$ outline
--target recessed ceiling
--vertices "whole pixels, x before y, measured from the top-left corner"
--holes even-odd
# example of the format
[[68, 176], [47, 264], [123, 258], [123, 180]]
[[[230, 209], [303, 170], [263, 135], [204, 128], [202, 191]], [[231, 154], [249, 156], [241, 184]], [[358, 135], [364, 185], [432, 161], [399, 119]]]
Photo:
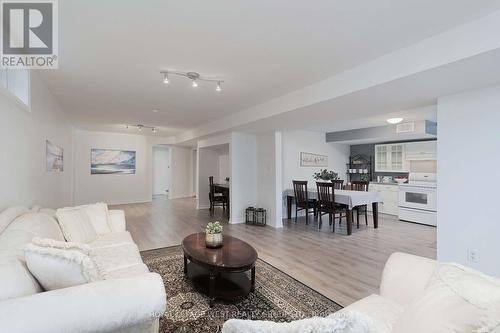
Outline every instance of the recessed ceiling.
[[[267, 1], [155, 1], [151, 0], [137, 1], [110, 0], [102, 1], [65, 0], [59, 2], [60, 32], [59, 70], [40, 71], [41, 76], [76, 126], [106, 130], [121, 130], [123, 124], [143, 124], [158, 127], [162, 135], [170, 135], [194, 128], [320, 80], [453, 27], [478, 18], [500, 8], [500, 1], [441, 0], [317, 1], [313, 2], [281, 0]], [[163, 85], [160, 70], [196, 71], [203, 75], [221, 77], [226, 81], [223, 92], [215, 93], [212, 85], [202, 83], [194, 90], [184, 78], [171, 77], [171, 85]]]

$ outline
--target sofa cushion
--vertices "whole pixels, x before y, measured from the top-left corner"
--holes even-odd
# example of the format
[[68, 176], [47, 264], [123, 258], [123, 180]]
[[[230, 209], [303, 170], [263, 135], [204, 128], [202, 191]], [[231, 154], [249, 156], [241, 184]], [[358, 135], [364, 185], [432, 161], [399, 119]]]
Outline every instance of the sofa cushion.
[[42, 288], [29, 271], [25, 263], [22, 259], [11, 252], [7, 251], [0, 251], [0, 301], [8, 299], [31, 295], [41, 292]]
[[29, 210], [25, 207], [9, 207], [1, 212], [0, 215], [0, 234], [9, 226], [12, 221], [13, 221], [19, 216], [28, 212]]
[[394, 325], [393, 333], [409, 333], [424, 332], [428, 333], [447, 332], [463, 333], [478, 332], [490, 332], [500, 325], [500, 281], [470, 269], [454, 264], [439, 265], [424, 291], [423, 295], [408, 306]]
[[89, 256], [77, 250], [71, 249], [72, 250], [44, 247], [39, 246], [29, 243], [25, 249], [25, 257], [28, 268], [31, 273], [38, 281], [45, 290], [52, 290], [74, 286], [90, 282], [101, 280], [101, 278], [94, 263]]
[[403, 307], [400, 305], [388, 299], [375, 294], [373, 294], [354, 303], [337, 312], [340, 314], [350, 312], [359, 312], [369, 317], [373, 322], [373, 324], [376, 329], [375, 331], [379, 333], [388, 333], [392, 332], [392, 326], [397, 320], [403, 311]]
[[84, 243], [88, 243], [94, 241], [97, 237], [97, 233], [92, 224], [87, 214], [84, 210], [79, 207], [72, 208], [65, 208], [56, 210], [56, 215], [60, 226], [65, 237], [67, 241]]
[[99, 235], [97, 239], [87, 244], [92, 248], [101, 248], [111, 246], [115, 246], [121, 244], [135, 244], [129, 232], [127, 230], [122, 232], [115, 232], [103, 235]]
[[136, 245], [132, 243], [124, 243], [116, 245], [91, 249], [91, 257], [102, 275], [109, 271], [127, 267], [143, 263], [138, 249]]

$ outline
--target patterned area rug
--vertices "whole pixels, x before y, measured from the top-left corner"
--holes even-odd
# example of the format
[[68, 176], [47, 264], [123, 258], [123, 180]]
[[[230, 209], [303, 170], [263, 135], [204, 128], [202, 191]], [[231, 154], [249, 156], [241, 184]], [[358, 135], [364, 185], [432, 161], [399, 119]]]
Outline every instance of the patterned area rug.
[[167, 296], [167, 309], [160, 319], [160, 332], [218, 333], [225, 321], [232, 318], [262, 320], [270, 320], [280, 322], [295, 320], [315, 316], [325, 316], [340, 310], [341, 306], [260, 259], [256, 262], [256, 285], [255, 292], [251, 293], [246, 297], [239, 299], [232, 303], [217, 301], [213, 308], [209, 308], [209, 301], [206, 296], [196, 291], [190, 281], [183, 276], [183, 254], [180, 246], [165, 248], [141, 252], [144, 261], [151, 271], [159, 273], [162, 277], [166, 288]]

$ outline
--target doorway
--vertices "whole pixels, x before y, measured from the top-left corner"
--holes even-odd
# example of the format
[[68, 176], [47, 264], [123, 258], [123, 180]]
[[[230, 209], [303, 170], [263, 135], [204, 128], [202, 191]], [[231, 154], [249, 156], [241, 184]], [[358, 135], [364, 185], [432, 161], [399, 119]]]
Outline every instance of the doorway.
[[170, 150], [168, 147], [160, 146], [153, 146], [153, 195], [155, 196], [159, 195], [168, 196], [169, 192], [170, 180]]

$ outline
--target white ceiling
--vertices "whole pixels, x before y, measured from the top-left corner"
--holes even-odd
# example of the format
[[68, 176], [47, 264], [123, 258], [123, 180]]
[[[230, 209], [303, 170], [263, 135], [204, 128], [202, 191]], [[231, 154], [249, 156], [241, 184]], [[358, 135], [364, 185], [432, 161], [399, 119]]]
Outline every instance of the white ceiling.
[[[161, 127], [161, 134], [170, 135], [194, 128], [320, 80], [463, 23], [476, 19], [500, 8], [500, 0], [404, 0], [348, 1], [317, 0], [313, 2], [283, 0], [257, 1], [171, 1], [151, 0], [135, 1], [113, 0], [99, 1], [65, 0], [59, 2], [60, 30], [60, 69], [40, 72], [52, 92], [77, 126], [92, 129], [121, 131], [124, 124], [142, 124]], [[163, 85], [159, 71], [163, 69], [197, 71], [205, 75], [222, 77], [227, 81], [221, 93], [215, 93], [214, 86], [203, 83], [196, 89], [190, 88], [190, 83], [182, 78], [172, 77], [170, 86]]]
[[493, 51], [489, 52], [406, 77], [340, 97], [267, 118], [240, 126], [239, 130], [250, 132], [264, 132], [277, 128], [284, 130], [305, 129], [323, 132], [331, 132], [386, 125], [386, 118], [401, 117], [406, 121], [428, 120], [437, 121], [436, 106], [438, 96], [445, 96], [459, 92], [483, 88], [500, 83], [500, 49]]

